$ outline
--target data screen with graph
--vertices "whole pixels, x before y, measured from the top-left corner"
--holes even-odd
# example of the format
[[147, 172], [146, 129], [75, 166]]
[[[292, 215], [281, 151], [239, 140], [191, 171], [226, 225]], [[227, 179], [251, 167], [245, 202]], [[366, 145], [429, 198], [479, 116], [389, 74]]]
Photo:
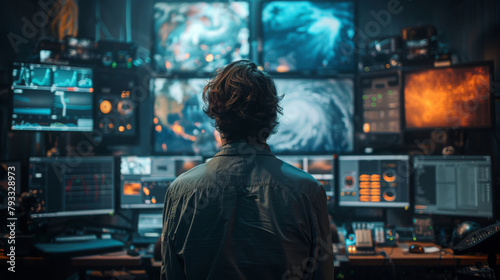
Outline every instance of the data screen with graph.
[[345, 155], [339, 156], [338, 165], [339, 189], [339, 206], [372, 207], [382, 207], [405, 208], [409, 207], [410, 203], [409, 173], [409, 155]]
[[122, 156], [120, 160], [120, 208], [125, 209], [139, 209], [162, 208], [164, 201], [166, 191], [170, 185], [178, 176], [196, 166], [203, 163], [203, 158], [200, 156]]
[[46, 64], [16, 62], [13, 63], [11, 88], [13, 93], [11, 130], [42, 131], [93, 131], [93, 72], [91, 68]]
[[34, 205], [31, 206], [31, 216], [35, 218], [70, 216], [105, 214], [113, 213], [115, 207], [114, 190], [114, 181], [115, 172], [114, 157], [62, 157], [58, 158], [40, 157], [31, 157], [29, 160], [29, 177], [28, 188], [29, 192], [35, 199]]

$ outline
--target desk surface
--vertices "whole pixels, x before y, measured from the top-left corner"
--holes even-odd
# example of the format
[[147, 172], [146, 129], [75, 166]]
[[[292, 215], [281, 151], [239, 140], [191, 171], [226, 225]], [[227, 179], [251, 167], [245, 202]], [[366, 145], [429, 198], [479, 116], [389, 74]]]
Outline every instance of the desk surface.
[[351, 255], [347, 256], [349, 265], [368, 266], [377, 266], [387, 264], [389, 258], [395, 265], [414, 266], [422, 266], [439, 265], [450, 266], [454, 265], [465, 266], [469, 266], [474, 265], [479, 262], [487, 262], [487, 255], [483, 254], [479, 255], [454, 255], [452, 249], [442, 249], [433, 243], [427, 243], [421, 242], [415, 243], [427, 247], [436, 247], [437, 252], [417, 254], [408, 252], [408, 247], [412, 244], [416, 244], [412, 242], [413, 243], [400, 243], [398, 247], [380, 247], [376, 248], [377, 253], [385, 252], [387, 258], [381, 255], [369, 256]]

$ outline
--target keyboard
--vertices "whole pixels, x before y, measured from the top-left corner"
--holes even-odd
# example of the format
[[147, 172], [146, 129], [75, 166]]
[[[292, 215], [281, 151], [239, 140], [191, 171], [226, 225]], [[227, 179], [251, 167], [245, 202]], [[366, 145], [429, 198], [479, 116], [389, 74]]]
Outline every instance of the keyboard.
[[83, 241], [96, 240], [97, 238], [97, 236], [93, 234], [89, 234], [85, 235], [78, 235], [62, 236], [58, 236], [54, 238], [54, 242], [76, 242]]

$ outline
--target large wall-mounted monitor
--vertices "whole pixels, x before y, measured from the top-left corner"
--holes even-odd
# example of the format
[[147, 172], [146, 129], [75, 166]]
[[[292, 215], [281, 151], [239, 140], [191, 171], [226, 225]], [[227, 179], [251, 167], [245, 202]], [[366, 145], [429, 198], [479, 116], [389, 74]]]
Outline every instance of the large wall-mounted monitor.
[[313, 176], [317, 180], [322, 184], [325, 189], [328, 201], [334, 201], [335, 179], [335, 161], [333, 155], [326, 155], [304, 156], [277, 156], [281, 160], [307, 172]]
[[283, 109], [283, 115], [279, 115], [279, 123], [278, 132], [270, 137], [267, 142], [271, 147], [272, 151], [277, 154], [331, 154], [351, 152], [354, 147], [354, 89], [353, 80], [349, 78], [307, 79], [292, 79], [276, 78], [275, 81], [279, 95], [285, 95], [280, 104]]
[[196, 166], [203, 163], [203, 158], [200, 156], [191, 156], [193, 157], [181, 156], [174, 157], [160, 156], [145, 157], [135, 156], [122, 156], [120, 163], [120, 208], [125, 209], [139, 209], [162, 208], [163, 206], [166, 191], [170, 185], [178, 176]]
[[409, 156], [405, 155], [355, 155], [351, 156], [339, 156], [338, 161], [338, 176], [339, 183], [338, 194], [339, 206], [370, 207], [385, 207], [408, 208], [410, 204], [409, 195], [410, 195], [409, 180]]
[[86, 215], [109, 214], [113, 213], [115, 208], [114, 189], [115, 176], [114, 161], [114, 157], [62, 157], [58, 158], [42, 157], [31, 157], [29, 160], [29, 175], [28, 190], [35, 198], [36, 203], [30, 208], [31, 216], [36, 218], [49, 217], [56, 217]]
[[202, 96], [203, 88], [206, 84], [207, 80], [198, 78], [186, 79], [175, 79], [157, 78], [152, 80], [151, 85], [152, 95], [154, 100], [153, 111], [153, 153], [197, 155], [212, 156], [217, 153], [221, 145], [220, 135], [215, 129], [210, 119], [203, 111], [204, 104]]
[[94, 127], [93, 118], [93, 72], [91, 68], [47, 64], [27, 63], [17, 62], [13, 64], [12, 77], [13, 104], [11, 130], [43, 131], [92, 131]]
[[355, 30], [354, 1], [264, 1], [261, 10], [262, 61], [266, 70], [273, 72], [331, 71], [353, 71], [355, 67], [355, 50], [354, 42]]
[[420, 214], [434, 214], [458, 216], [465, 216], [493, 218], [493, 200], [491, 158], [490, 156], [415, 156], [413, 160], [414, 176], [413, 185], [414, 183], [415, 213]]
[[242, 1], [229, 1], [203, 2], [159, 2], [154, 5], [154, 41], [153, 56], [156, 70], [160, 72], [211, 72], [235, 60], [248, 59], [250, 54], [249, 35], [250, 37], [249, 19], [250, 3]]
[[469, 128], [490, 128], [492, 123], [491, 78], [492, 65], [488, 62], [453, 66], [449, 67], [411, 71], [404, 73], [404, 97], [405, 125], [407, 129], [423, 129], [446, 128], [454, 129]]

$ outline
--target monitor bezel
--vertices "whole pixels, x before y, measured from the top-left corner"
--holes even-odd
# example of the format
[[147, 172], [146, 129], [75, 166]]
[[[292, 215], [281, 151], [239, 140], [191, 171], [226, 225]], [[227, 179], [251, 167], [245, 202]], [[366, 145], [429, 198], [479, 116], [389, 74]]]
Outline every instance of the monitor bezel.
[[[410, 209], [411, 203], [411, 179], [410, 177], [411, 173], [411, 169], [410, 165], [411, 163], [409, 155], [402, 154], [400, 155], [339, 155], [337, 161], [337, 184], [336, 195], [339, 207], [347, 207], [370, 208], [406, 209], [404, 210]], [[360, 160], [402, 160], [407, 162], [406, 169], [406, 174], [407, 194], [405, 202], [360, 202], [358, 201], [350, 203], [351, 202], [342, 202], [341, 195], [340, 196], [342, 182], [341, 184], [342, 177], [340, 173], [341, 171], [341, 160], [348, 160], [350, 159], [359, 161]]]
[[[21, 133], [25, 132], [30, 133], [46, 133], [57, 134], [76, 133], [78, 132], [83, 133], [93, 132], [96, 126], [95, 117], [96, 110], [95, 101], [96, 97], [95, 88], [95, 71], [94, 67], [88, 65], [80, 64], [57, 63], [53, 63], [34, 61], [28, 61], [16, 60], [10, 62], [8, 79], [10, 97], [8, 101], [10, 106], [9, 107], [7, 119], [8, 125], [8, 131], [15, 133]], [[42, 129], [13, 129], [12, 125], [14, 106], [13, 74], [12, 76], [13, 70], [17, 68], [16, 64], [29, 64], [49, 66], [64, 67], [68, 67], [83, 68], [91, 71], [92, 73], [93, 86], [92, 87], [92, 108], [90, 111], [92, 119], [92, 124], [91, 128], [87, 130], [75, 129], [64, 129], [60, 130]]]
[[[150, 48], [151, 58], [150, 65], [153, 70], [160, 75], [165, 76], [188, 75], [191, 77], [204, 77], [209, 75], [217, 70], [217, 68], [211, 71], [184, 70], [171, 70], [169, 71], [163, 67], [159, 68], [155, 59], [154, 58], [156, 51], [155, 47], [157, 42], [158, 36], [156, 35], [155, 22], [154, 17], [152, 17], [151, 24], [152, 43]], [[252, 1], [248, 0], [238, 0], [234, 1], [226, 0], [205, 1], [195, 0], [179, 1], [181, 0], [167, 1], [164, 0], [155, 2], [155, 3], [183, 4], [193, 4], [202, 3], [211, 4], [224, 3], [228, 4], [236, 2], [242, 2], [247, 3], [249, 13], [247, 27], [249, 31], [248, 39], [249, 49], [248, 57], [242, 59], [253, 60], [253, 52], [255, 47], [253, 43], [255, 36], [255, 32], [252, 26], [253, 17], [252, 16], [253, 12], [253, 8]], [[154, 15], [154, 4], [152, 10]]]
[[258, 51], [256, 59], [266, 72], [272, 75], [304, 75], [312, 77], [317, 76], [321, 77], [326, 76], [345, 74], [355, 74], [357, 71], [357, 67], [359, 59], [357, 54], [359, 51], [356, 46], [356, 42], [358, 34], [359, 33], [355, 31], [353, 38], [354, 49], [352, 51], [352, 62], [350, 67], [335, 67], [331, 69], [305, 69], [283, 72], [274, 71], [265, 67], [264, 54], [265, 34], [262, 22], [262, 13], [265, 6], [272, 2], [300, 2], [323, 3], [328, 3], [334, 5], [337, 3], [351, 3], [353, 7], [353, 24], [356, 28], [358, 15], [358, 5], [356, 1], [352, 0], [335, 0], [331, 1], [323, 0], [261, 0], [255, 13], [255, 16], [257, 28], [257, 36], [260, 47]]
[[[492, 130], [495, 126], [495, 109], [494, 98], [495, 98], [493, 86], [494, 72], [494, 64], [492, 60], [485, 61], [471, 62], [451, 65], [442, 67], [416, 67], [405, 70], [402, 73], [402, 83], [401, 96], [402, 108], [401, 123], [403, 132], [423, 132], [437, 130], [458, 130], [463, 131]], [[489, 98], [490, 122], [489, 126], [474, 126], [442, 127], [438, 126], [432, 127], [407, 127], [405, 100], [407, 75], [416, 73], [425, 72], [431, 70], [437, 70], [449, 68], [455, 69], [464, 68], [470, 68], [477, 66], [488, 66], [489, 74], [490, 91]]]
[[[116, 210], [116, 197], [115, 193], [116, 185], [116, 164], [114, 156], [90, 156], [74, 157], [70, 156], [62, 157], [43, 157], [35, 156], [28, 158], [28, 175], [31, 171], [29, 165], [31, 165], [33, 161], [38, 162], [67, 162], [74, 163], [73, 161], [78, 159], [90, 162], [92, 162], [92, 160], [107, 161], [112, 164], [111, 169], [113, 173], [111, 177], [113, 189], [111, 195], [111, 204], [110, 208], [102, 209], [86, 210], [64, 211], [53, 212], [43, 213], [30, 213], [30, 217], [35, 218], [55, 218], [76, 217], [81, 216], [104, 215], [113, 215]], [[27, 186], [27, 191], [30, 192], [31, 190], [30, 186], [30, 182], [28, 179]], [[61, 182], [60, 187], [64, 187]]]
[[411, 161], [411, 166], [414, 167], [415, 165], [415, 158], [421, 158], [439, 160], [453, 159], [458, 160], [464, 160], [464, 161], [475, 158], [484, 158], [488, 159], [491, 175], [490, 182], [492, 198], [491, 203], [491, 215], [486, 216], [476, 215], [470, 215], [462, 213], [458, 214], [446, 213], [436, 213], [431, 211], [427, 211], [417, 210], [416, 207], [417, 206], [414, 200], [416, 195], [416, 186], [415, 182], [416, 178], [416, 173], [414, 168], [413, 169], [411, 178], [413, 205], [413, 214], [416, 215], [442, 216], [453, 217], [461, 217], [459, 218], [467, 217], [481, 219], [491, 219], [495, 218], [495, 214], [496, 206], [495, 200], [496, 194], [494, 185], [494, 179], [497, 174], [496, 173], [493, 167], [494, 163], [494, 158], [490, 155], [447, 155], [449, 156], [441, 155], [413, 155]]

